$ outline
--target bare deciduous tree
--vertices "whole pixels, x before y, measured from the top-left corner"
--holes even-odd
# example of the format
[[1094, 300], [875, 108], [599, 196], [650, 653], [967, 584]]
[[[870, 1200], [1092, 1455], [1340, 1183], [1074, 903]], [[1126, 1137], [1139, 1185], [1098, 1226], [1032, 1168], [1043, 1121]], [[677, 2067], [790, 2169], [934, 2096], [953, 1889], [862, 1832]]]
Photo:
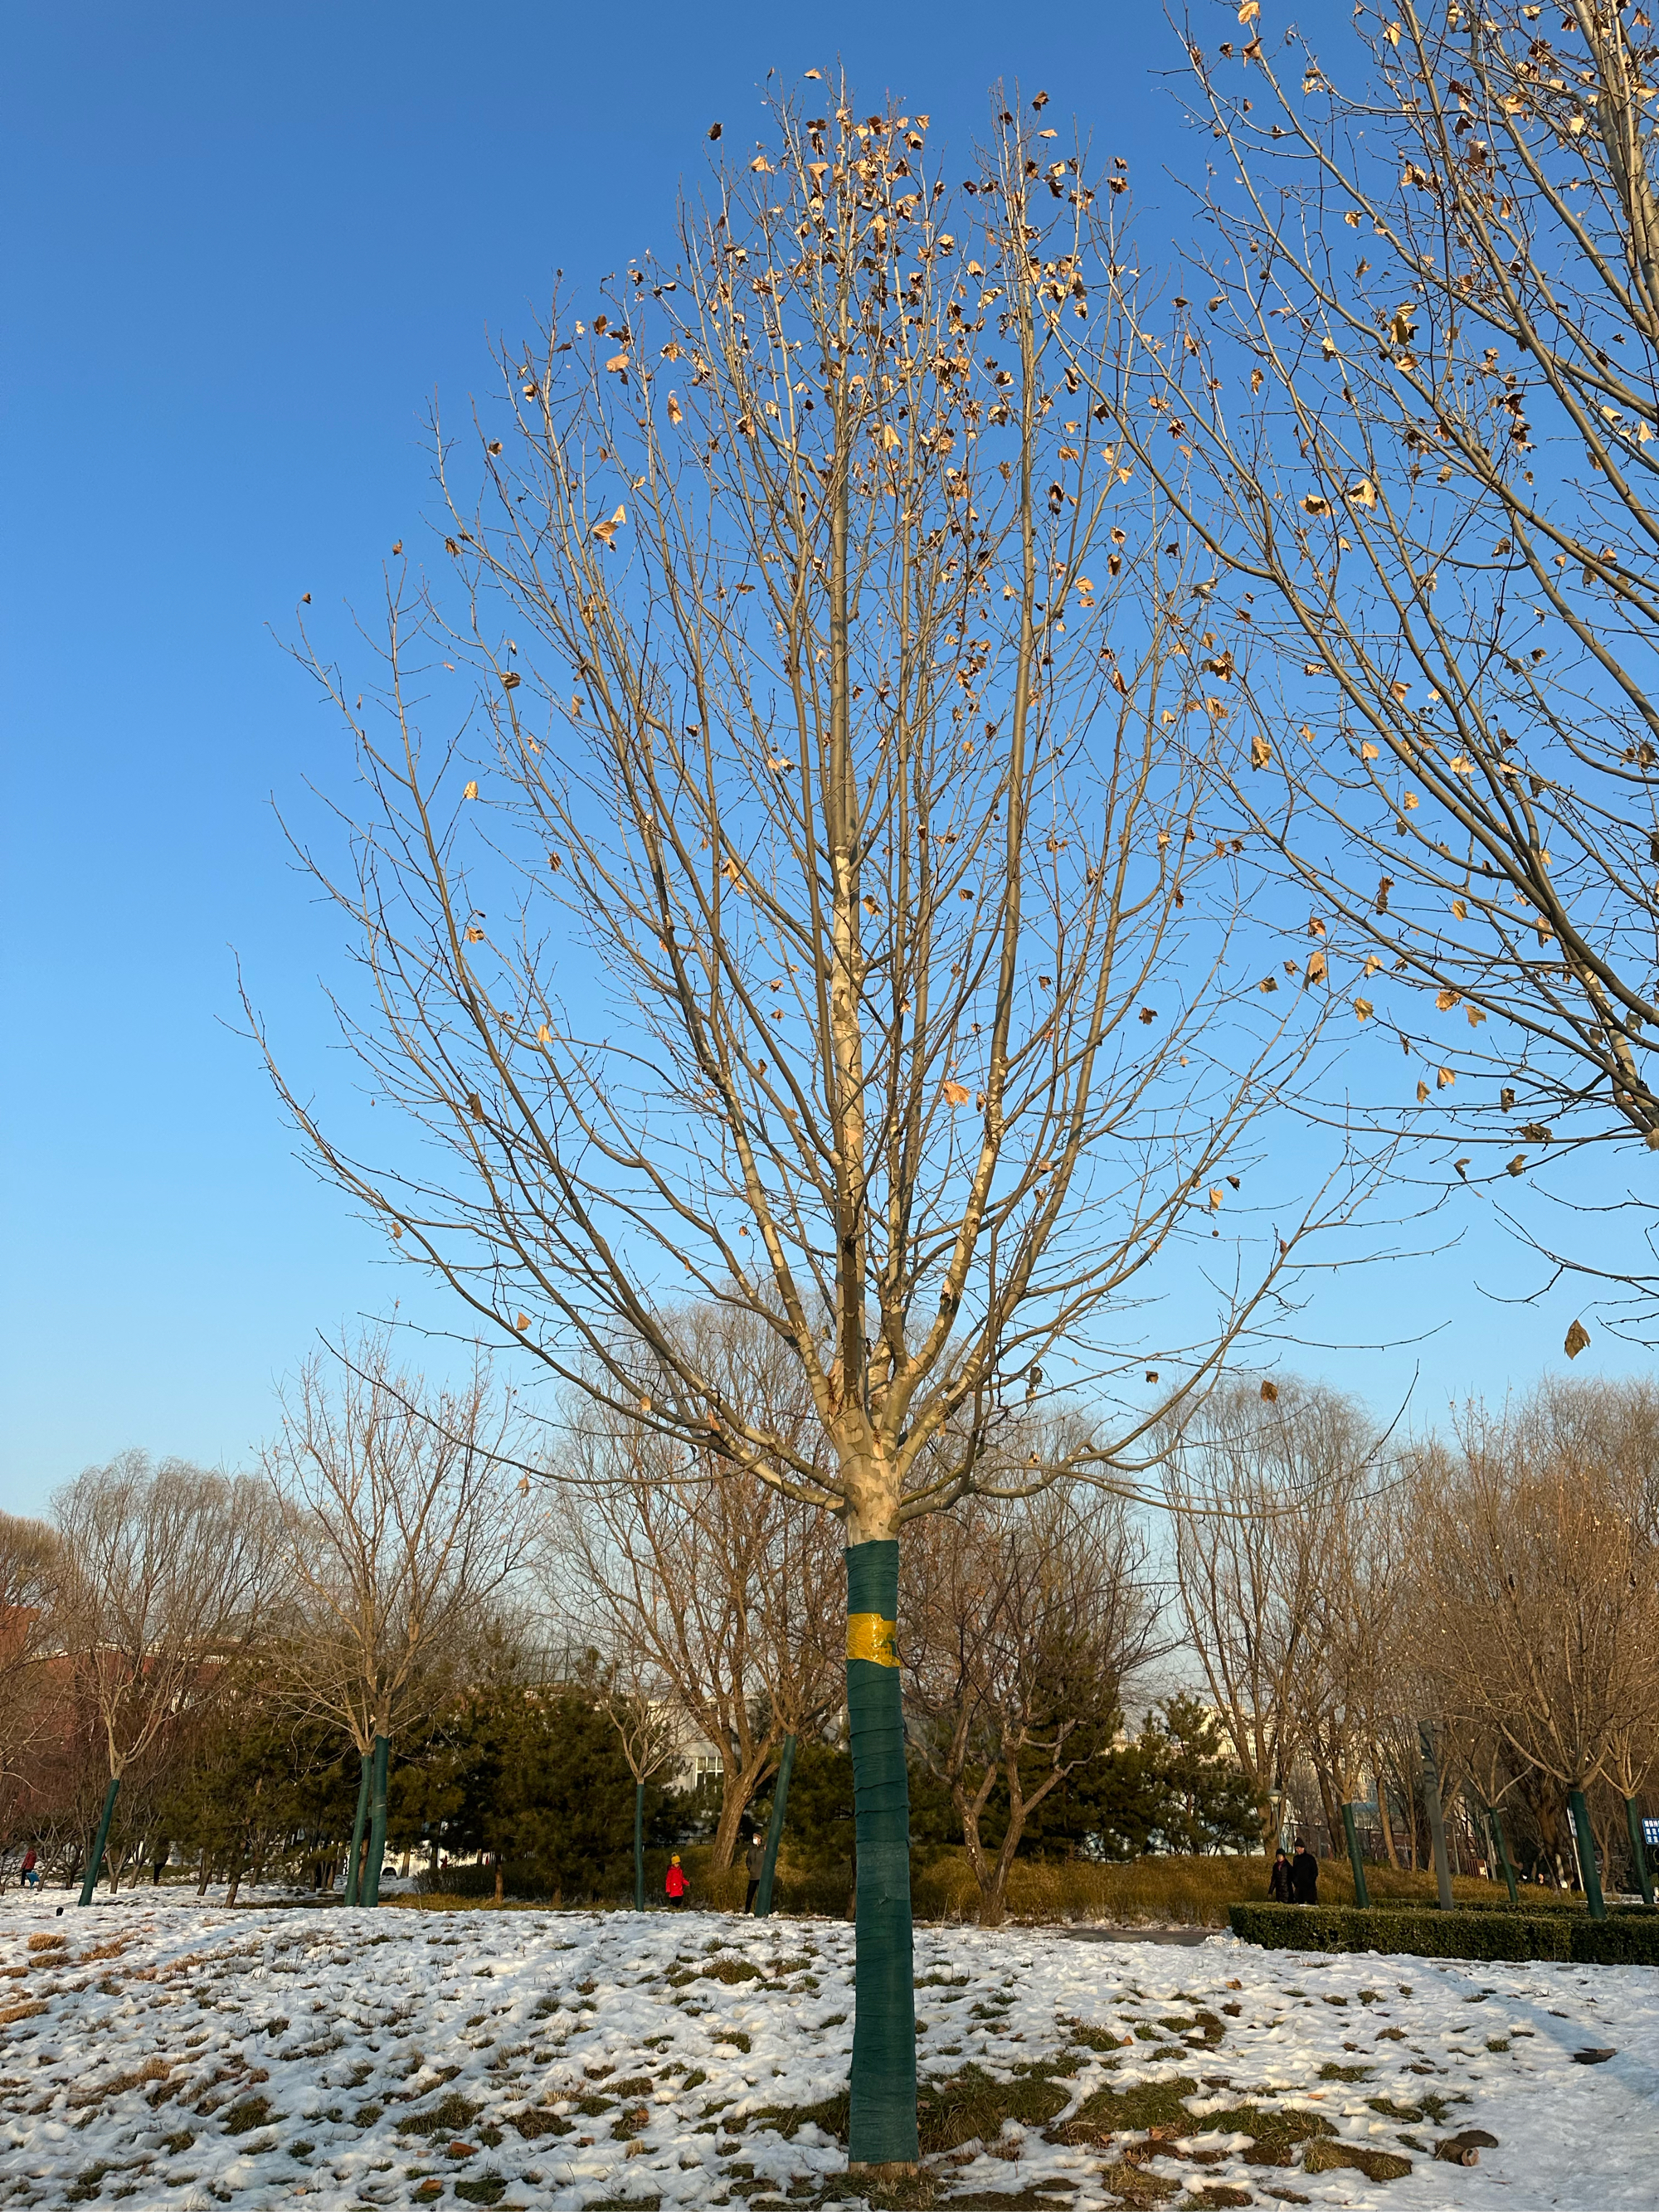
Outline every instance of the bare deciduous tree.
[[[951, 1796], [981, 1894], [981, 1920], [989, 1925], [1002, 1920], [1009, 1872], [1031, 1815], [1078, 1768], [1109, 1751], [1121, 1721], [1123, 1688], [1151, 1651], [1158, 1613], [1146, 1578], [1146, 1549], [1120, 1498], [1066, 1487], [1024, 1501], [978, 1500], [930, 1523], [910, 1553], [902, 1588], [908, 1625], [902, 1654], [911, 1700], [921, 1722], [916, 1745]], [[993, 1850], [982, 1840], [982, 1820], [994, 1799], [1007, 1815], [1000, 1844]]]
[[[277, 1073], [286, 1101], [325, 1170], [474, 1309], [610, 1413], [842, 1520], [849, 1549], [853, 1742], [860, 1792], [859, 1977], [850, 2139], [855, 2165], [915, 2158], [907, 1832], [893, 1617], [900, 1527], [980, 1488], [1016, 1377], [1080, 1389], [1128, 1363], [1123, 1300], [1187, 1237], [1203, 1240], [1306, 1041], [1229, 962], [1242, 889], [1213, 819], [1201, 632], [1167, 509], [1084, 400], [1076, 349], [1099, 384], [1120, 374], [1081, 159], [1007, 108], [959, 202], [934, 173], [925, 116], [856, 112], [849, 89], [815, 87], [773, 111], [765, 149], [683, 210], [678, 259], [630, 262], [586, 319], [562, 303], [532, 344], [502, 354], [505, 406], [479, 426], [480, 496], [441, 439], [446, 545], [467, 611], [451, 623], [417, 584], [393, 584], [382, 679], [365, 719], [355, 681], [313, 663], [348, 721], [362, 781], [339, 870], [315, 862], [356, 939], [368, 995], [338, 1008], [379, 1101], [410, 1116], [422, 1141], [401, 1158], [363, 1160]], [[823, 1448], [757, 1425], [678, 1321], [689, 1298], [745, 1311], [799, 1364]], [[1344, 1209], [1327, 1189], [1231, 1275], [1175, 1391], [1201, 1389], [1313, 1219]], [[1131, 1467], [1158, 1410], [1077, 1431], [1064, 1462], [1022, 1468], [1020, 1486]], [[480, 760], [422, 732], [442, 661], [462, 665], [491, 739]]]
[[349, 1734], [362, 1760], [362, 1784], [346, 1896], [356, 1902], [364, 1824], [373, 1798], [367, 1902], [377, 1902], [390, 1741], [442, 1693], [446, 1668], [479, 1624], [485, 1602], [520, 1564], [528, 1534], [527, 1480], [515, 1489], [501, 1473], [517, 1437], [512, 1398], [497, 1394], [482, 1362], [463, 1388], [434, 1391], [395, 1368], [384, 1336], [361, 1342], [332, 1376], [319, 1359], [307, 1364], [285, 1405], [282, 1431], [265, 1454], [265, 1473], [278, 1503], [296, 1613], [278, 1654], [292, 1698], [302, 1711], [335, 1721]]
[[1342, 1600], [1331, 1583], [1358, 1570], [1349, 1541], [1371, 1441], [1349, 1404], [1334, 1393], [1285, 1380], [1258, 1385], [1240, 1381], [1215, 1393], [1172, 1441], [1165, 1472], [1178, 1603], [1207, 1689], [1260, 1802], [1267, 1849], [1278, 1841], [1274, 1799], [1286, 1791], [1297, 1752], [1314, 1756], [1322, 1798], [1335, 1829], [1335, 1780], [1352, 1760], [1358, 1656], [1334, 1674], [1325, 1644]]
[[[816, 1733], [840, 1705], [844, 1685], [844, 1566], [836, 1525], [817, 1508], [743, 1479], [715, 1449], [690, 1447], [659, 1431], [605, 1413], [578, 1417], [571, 1449], [561, 1464], [567, 1481], [550, 1518], [544, 1567], [561, 1611], [611, 1658], [656, 1672], [684, 1717], [686, 1731], [703, 1736], [720, 1760], [721, 1805], [714, 1838], [714, 1866], [729, 1866], [745, 1810], [775, 1769], [784, 1736]], [[712, 1309], [679, 1321], [727, 1403], [741, 1406], [749, 1424], [783, 1439], [797, 1460], [823, 1446], [800, 1370], [775, 1337], [743, 1314]], [[653, 1390], [672, 1388], [659, 1376]]]
[[262, 1487], [255, 1480], [207, 1473], [171, 1458], [155, 1467], [143, 1452], [129, 1451], [104, 1467], [89, 1468], [57, 1494], [53, 1509], [65, 1567], [64, 1638], [85, 1674], [110, 1778], [100, 1823], [87, 1867], [81, 1901], [89, 1903], [122, 1780], [212, 1698], [227, 1664], [247, 1650], [275, 1597], [279, 1568], [272, 1521]]

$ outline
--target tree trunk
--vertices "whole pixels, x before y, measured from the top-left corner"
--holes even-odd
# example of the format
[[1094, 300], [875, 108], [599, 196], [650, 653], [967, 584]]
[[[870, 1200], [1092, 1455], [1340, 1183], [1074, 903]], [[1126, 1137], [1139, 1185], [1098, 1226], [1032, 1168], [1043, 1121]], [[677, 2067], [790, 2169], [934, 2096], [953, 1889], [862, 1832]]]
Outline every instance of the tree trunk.
[[896, 1632], [899, 1548], [896, 1539], [877, 1539], [848, 1547], [848, 1699], [853, 1761], [858, 1858], [855, 1950], [855, 2021], [850, 2082], [849, 2163], [852, 2166], [914, 2166], [918, 2160], [913, 1946], [909, 1880], [908, 1781]]
[[201, 1851], [197, 1895], [200, 1898], [205, 1895], [209, 1884], [210, 1869], [209, 1850], [204, 1843]]
[[635, 1910], [641, 1912], [645, 1910], [644, 1875], [643, 1814], [645, 1788], [643, 1781], [636, 1779], [635, 1804], [634, 1839]]
[[103, 1857], [120, 1782], [119, 1775], [112, 1777], [107, 1789], [92, 1851], [85, 1870], [79, 1901], [82, 1905], [89, 1905], [93, 1900], [97, 1876]]
[[766, 1843], [762, 1873], [754, 1907], [755, 1917], [769, 1917], [772, 1908], [777, 1858], [787, 1814], [787, 1799], [797, 1739], [793, 1733], [784, 1737]]
[[504, 1901], [504, 1870], [501, 1856], [499, 1850], [494, 1854], [494, 1901], [499, 1905]]
[[390, 1741], [383, 1733], [375, 1738], [372, 1765], [370, 1851], [366, 1873], [363, 1902], [371, 1907], [378, 1905], [386, 1832]]
[[1384, 1850], [1390, 1867], [1397, 1870], [1401, 1864], [1393, 1832], [1393, 1826], [1389, 1808], [1387, 1786], [1380, 1770], [1375, 1768], [1379, 1822]]
[[354, 1824], [343, 1901], [347, 1906], [356, 1906], [362, 1896], [361, 1875], [363, 1847], [371, 1784], [372, 1754], [365, 1752], [361, 1758], [360, 1787]]

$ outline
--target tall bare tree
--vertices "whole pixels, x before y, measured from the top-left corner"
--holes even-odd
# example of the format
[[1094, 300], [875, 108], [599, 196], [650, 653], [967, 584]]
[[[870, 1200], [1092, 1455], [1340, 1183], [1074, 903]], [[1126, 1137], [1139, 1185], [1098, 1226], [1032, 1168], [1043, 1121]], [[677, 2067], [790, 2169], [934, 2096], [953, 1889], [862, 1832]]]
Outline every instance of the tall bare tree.
[[1327, 1577], [1343, 1577], [1355, 1564], [1345, 1556], [1372, 1442], [1352, 1406], [1335, 1394], [1286, 1378], [1258, 1384], [1239, 1380], [1215, 1393], [1172, 1440], [1164, 1474], [1179, 1608], [1208, 1692], [1260, 1802], [1266, 1846], [1277, 1842], [1278, 1811], [1299, 1752], [1313, 1757], [1330, 1821], [1335, 1826], [1334, 1775], [1351, 1758], [1350, 1682], [1345, 1670], [1332, 1675], [1326, 1644], [1336, 1600]]
[[[850, 2131], [855, 2166], [915, 2159], [908, 1833], [894, 1621], [900, 1527], [981, 1488], [1011, 1387], [1079, 1389], [1146, 1354], [1122, 1310], [1189, 1237], [1208, 1253], [1255, 1121], [1301, 1061], [1307, 1000], [1282, 1019], [1231, 962], [1241, 880], [1211, 817], [1213, 751], [1185, 573], [1160, 501], [1083, 399], [1077, 349], [1098, 381], [1117, 376], [1115, 328], [1088, 236], [1095, 187], [1042, 114], [999, 106], [994, 138], [958, 199], [936, 172], [925, 114], [857, 112], [850, 89], [814, 82], [770, 112], [764, 143], [682, 209], [677, 257], [632, 260], [592, 312], [563, 301], [530, 343], [502, 352], [503, 403], [477, 423], [482, 492], [440, 435], [445, 542], [464, 613], [398, 571], [377, 690], [313, 662], [347, 720], [362, 777], [338, 868], [315, 859], [359, 950], [366, 994], [337, 1003], [380, 1103], [405, 1113], [422, 1140], [403, 1156], [367, 1160], [276, 1073], [319, 1163], [392, 1237], [557, 1376], [676, 1448], [840, 1517], [849, 1550], [849, 1697], [860, 1799], [859, 1975]], [[752, 1420], [679, 1321], [690, 1300], [746, 1312], [799, 1364], [823, 1443], [796, 1443]], [[1201, 1388], [1313, 1218], [1343, 1209], [1346, 1188], [1265, 1236], [1176, 1370], [1176, 1395]], [[1158, 1407], [1079, 1431], [1062, 1462], [1022, 1468], [1021, 1487], [1133, 1467]], [[464, 689], [447, 738], [423, 735], [447, 660]]]
[[[1270, 837], [1314, 907], [1316, 969], [1366, 1018], [1394, 1025], [1409, 1060], [1398, 1103], [1420, 1129], [1470, 1144], [1458, 1172], [1503, 1189], [1583, 1146], [1659, 1147], [1655, 945], [1659, 926], [1659, 626], [1653, 489], [1659, 455], [1659, 212], [1647, 100], [1659, 57], [1646, 14], [1584, 0], [1546, 11], [1516, 0], [1393, 1], [1355, 10], [1370, 65], [1328, 75], [1306, 35], [1245, 8], [1243, 35], [1189, 49], [1200, 118], [1213, 149], [1194, 257], [1176, 286], [1209, 307], [1137, 295], [1138, 367], [1117, 426], [1231, 574], [1217, 626], [1245, 701], [1235, 781], [1244, 817]], [[1659, 1291], [1644, 1253], [1543, 1235], [1534, 1215], [1526, 1233], [1557, 1263], [1607, 1283], [1611, 1311], [1641, 1332]], [[1178, 483], [1154, 429], [1175, 411], [1193, 459]], [[1644, 1169], [1627, 1202], [1640, 1226], [1652, 1217]], [[1611, 1159], [1589, 1189], [1602, 1203]]]
[[1586, 1431], [1607, 1433], [1607, 1418], [1574, 1419], [1580, 1393], [1547, 1389], [1499, 1417], [1469, 1409], [1454, 1448], [1430, 1449], [1417, 1477], [1425, 1657], [1447, 1711], [1502, 1745], [1516, 1767], [1540, 1778], [1558, 1832], [1569, 1796], [1600, 1780], [1623, 1782], [1639, 1738], [1648, 1735], [1658, 1688], [1656, 1561], [1642, 1506], [1653, 1466], [1640, 1451], [1612, 1457], [1585, 1449]]
[[[510, 1395], [497, 1393], [482, 1362], [463, 1387], [434, 1390], [396, 1367], [384, 1334], [352, 1346], [335, 1373], [319, 1358], [307, 1364], [285, 1401], [282, 1431], [265, 1453], [265, 1474], [276, 1500], [296, 1603], [278, 1656], [298, 1708], [335, 1721], [350, 1735], [362, 1764], [346, 1901], [376, 1903], [386, 1828], [387, 1773], [392, 1736], [427, 1711], [445, 1686], [445, 1668], [480, 1623], [484, 1605], [522, 1561], [532, 1518], [523, 1493], [501, 1471], [517, 1441], [516, 1417]], [[366, 1888], [362, 1875], [365, 1821], [370, 1828]]]
[[[690, 1448], [635, 1419], [598, 1409], [585, 1415], [577, 1404], [569, 1450], [560, 1464], [567, 1480], [549, 1520], [544, 1571], [558, 1610], [613, 1660], [657, 1671], [692, 1732], [708, 1741], [720, 1762], [720, 1809], [714, 1836], [714, 1865], [729, 1866], [746, 1808], [775, 1769], [784, 1737], [816, 1733], [840, 1705], [844, 1686], [844, 1566], [834, 1523], [817, 1508], [745, 1479], [713, 1447]], [[828, 1454], [799, 1365], [777, 1336], [742, 1311], [714, 1307], [678, 1318], [679, 1330], [697, 1343], [700, 1363], [750, 1425], [782, 1438], [796, 1456]], [[659, 1395], [674, 1385], [660, 1374], [647, 1387]]]
[[170, 1458], [155, 1467], [142, 1451], [127, 1451], [103, 1468], [89, 1468], [56, 1495], [53, 1511], [65, 1567], [65, 1638], [86, 1678], [109, 1776], [99, 1829], [86, 1867], [81, 1903], [90, 1904], [122, 1781], [211, 1699], [228, 1665], [248, 1650], [278, 1593], [280, 1571], [273, 1526], [262, 1486], [252, 1478], [229, 1478]]
[[[1158, 1613], [1146, 1574], [1146, 1546], [1121, 1498], [1066, 1486], [1024, 1501], [978, 1500], [932, 1522], [912, 1551], [901, 1590], [908, 1601], [903, 1657], [922, 1754], [950, 1794], [981, 1894], [980, 1919], [989, 1925], [1003, 1919], [1008, 1875], [1031, 1815], [1072, 1774], [1109, 1749], [1122, 1719], [1122, 1692], [1152, 1650]], [[983, 1840], [984, 1817], [994, 1803], [1006, 1822], [994, 1850]]]

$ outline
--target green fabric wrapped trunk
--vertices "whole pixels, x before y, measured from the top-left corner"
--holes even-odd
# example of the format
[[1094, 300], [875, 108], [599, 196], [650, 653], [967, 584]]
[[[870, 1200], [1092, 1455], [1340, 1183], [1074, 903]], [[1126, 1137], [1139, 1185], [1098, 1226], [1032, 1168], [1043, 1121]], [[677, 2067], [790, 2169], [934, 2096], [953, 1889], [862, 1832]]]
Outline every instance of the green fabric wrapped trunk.
[[848, 1622], [848, 1702], [854, 1770], [857, 1862], [855, 2021], [852, 2062], [849, 2154], [853, 2165], [915, 2163], [918, 2157], [908, 1790], [900, 1678], [895, 1640], [899, 1549], [897, 1540], [881, 1539], [847, 1549]]

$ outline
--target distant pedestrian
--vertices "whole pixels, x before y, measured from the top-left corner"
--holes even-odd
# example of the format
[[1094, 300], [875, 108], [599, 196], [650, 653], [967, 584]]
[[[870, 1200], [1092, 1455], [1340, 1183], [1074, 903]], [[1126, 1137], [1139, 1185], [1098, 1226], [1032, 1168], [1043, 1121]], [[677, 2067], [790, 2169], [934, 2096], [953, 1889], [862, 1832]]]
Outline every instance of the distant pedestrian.
[[665, 1878], [665, 1887], [671, 1907], [684, 1908], [686, 1903], [688, 1885], [685, 1875], [682, 1868], [679, 1856], [677, 1852], [672, 1856]]
[[1281, 1847], [1275, 1855], [1269, 1877], [1268, 1895], [1271, 1900], [1285, 1904], [1293, 1901], [1291, 1863], [1286, 1852]]
[[1311, 1905], [1317, 1904], [1318, 1862], [1303, 1839], [1297, 1838], [1291, 1864], [1291, 1882], [1292, 1900], [1297, 1904]]
[[758, 1829], [750, 1829], [745, 1856], [747, 1886], [744, 1910], [744, 1915], [751, 1914], [758, 1890], [765, 1856], [764, 1846]]
[[25, 1855], [21, 1871], [21, 1885], [34, 1887], [39, 1887], [38, 1855], [32, 1844]]

